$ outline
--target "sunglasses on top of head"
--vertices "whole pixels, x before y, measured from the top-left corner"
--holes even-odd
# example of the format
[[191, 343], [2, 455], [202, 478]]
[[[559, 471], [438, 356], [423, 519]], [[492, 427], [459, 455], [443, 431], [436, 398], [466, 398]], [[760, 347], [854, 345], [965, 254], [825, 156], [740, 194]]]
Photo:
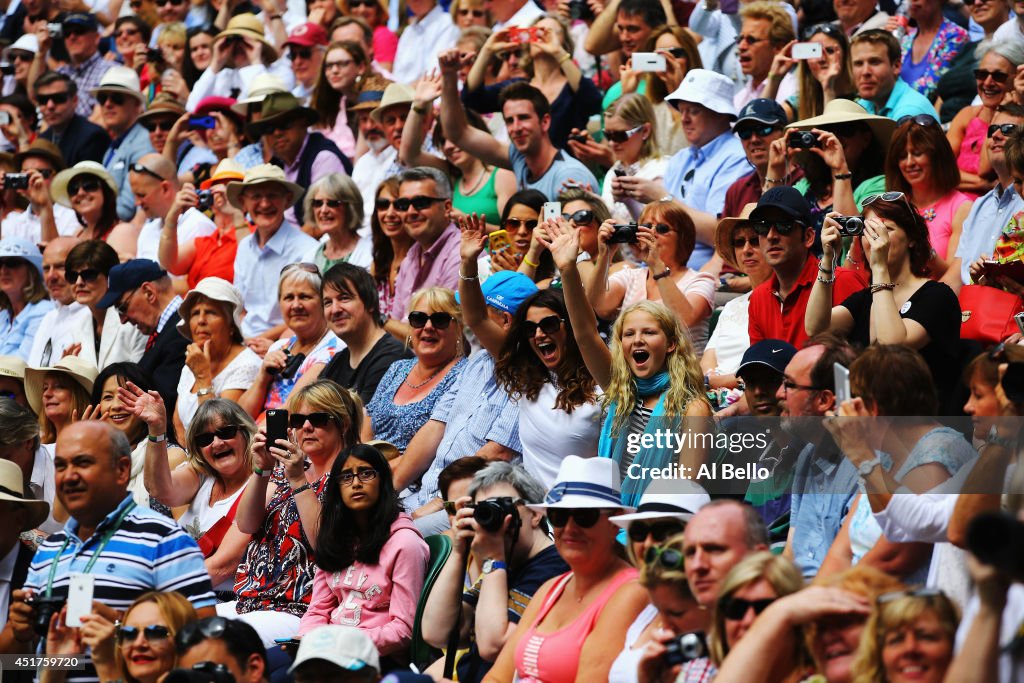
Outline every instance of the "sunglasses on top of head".
[[434, 328], [439, 330], [443, 330], [448, 328], [454, 319], [452, 315], [446, 312], [440, 311], [429, 314], [422, 311], [413, 311], [408, 314], [408, 321], [411, 327], [415, 329], [423, 329], [429, 320]]
[[659, 563], [664, 569], [678, 569], [682, 567], [684, 562], [684, 556], [682, 552], [674, 548], [665, 548], [658, 546], [652, 546], [646, 552], [644, 558], [645, 564], [652, 566]]
[[563, 319], [556, 315], [552, 315], [541, 319], [540, 321], [531, 321], [527, 320], [522, 323], [523, 332], [527, 338], [535, 337], [538, 327], [544, 335], [552, 335], [558, 332], [562, 326]]

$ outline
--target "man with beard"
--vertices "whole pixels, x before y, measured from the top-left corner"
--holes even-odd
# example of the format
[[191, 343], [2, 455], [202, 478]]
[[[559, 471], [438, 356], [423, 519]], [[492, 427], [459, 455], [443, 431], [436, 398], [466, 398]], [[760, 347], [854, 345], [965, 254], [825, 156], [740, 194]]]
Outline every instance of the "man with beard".
[[397, 158], [397, 148], [389, 142], [380, 122], [372, 117], [371, 113], [380, 107], [385, 91], [392, 83], [380, 76], [371, 74], [363, 79], [357, 103], [348, 109], [357, 116], [359, 130], [368, 147], [367, 151], [356, 160], [352, 173], [352, 179], [359, 188], [364, 200], [364, 229], [369, 227], [375, 206], [375, 193], [378, 186], [388, 175]]
[[80, 240], [74, 237], [58, 237], [48, 243], [43, 253], [43, 270], [44, 284], [54, 304], [54, 308], [42, 319], [36, 333], [32, 349], [29, 355], [28, 364], [33, 367], [49, 367], [62, 358], [64, 350], [75, 342], [69, 321], [87, 310], [75, 300], [72, 286], [65, 279], [65, 263], [68, 253]]

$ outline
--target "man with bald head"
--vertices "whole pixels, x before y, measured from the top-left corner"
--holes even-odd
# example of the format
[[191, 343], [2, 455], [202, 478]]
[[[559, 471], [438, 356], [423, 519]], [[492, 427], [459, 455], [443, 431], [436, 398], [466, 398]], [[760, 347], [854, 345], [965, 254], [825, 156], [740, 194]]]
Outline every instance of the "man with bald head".
[[[176, 522], [134, 502], [128, 490], [132, 467], [131, 447], [123, 433], [109, 424], [96, 421], [80, 421], [65, 428], [57, 438], [54, 462], [57, 496], [70, 517], [64, 528], [42, 543], [33, 560], [23, 590], [12, 591], [8, 622], [0, 636], [0, 652], [33, 652], [37, 638], [32, 627], [37, 611], [26, 599], [50, 591], [55, 596], [66, 597], [73, 574], [87, 574], [93, 577], [93, 616], [112, 622], [139, 596], [150, 591], [181, 593], [197, 610], [200, 617], [213, 616], [215, 599], [201, 552], [193, 539]], [[83, 656], [87, 666], [83, 676], [97, 678], [89, 657]], [[149, 434], [149, 439], [164, 438], [163, 434]]]
[[65, 262], [69, 251], [82, 240], [75, 237], [62, 237], [50, 240], [43, 252], [43, 273], [45, 286], [54, 305], [53, 309], [44, 316], [37, 330], [27, 363], [31, 367], [49, 367], [61, 359], [65, 349], [75, 342], [72, 331], [75, 327], [71, 322], [79, 316], [90, 315], [87, 308], [75, 301], [73, 290], [65, 278]]
[[216, 225], [206, 216], [193, 207], [182, 212], [172, 221], [166, 220], [176, 197], [182, 187], [178, 180], [176, 166], [161, 154], [153, 153], [142, 156], [130, 169], [129, 182], [137, 205], [147, 217], [138, 238], [136, 257], [157, 261], [161, 239], [175, 239], [182, 245], [196, 238], [209, 235], [216, 231]]
[[747, 503], [728, 499], [720, 499], [704, 505], [687, 524], [684, 533], [684, 568], [691, 591], [698, 603], [705, 609], [710, 609], [717, 599], [721, 581], [732, 568], [748, 554], [768, 549], [769, 538], [767, 529], [755, 509]]

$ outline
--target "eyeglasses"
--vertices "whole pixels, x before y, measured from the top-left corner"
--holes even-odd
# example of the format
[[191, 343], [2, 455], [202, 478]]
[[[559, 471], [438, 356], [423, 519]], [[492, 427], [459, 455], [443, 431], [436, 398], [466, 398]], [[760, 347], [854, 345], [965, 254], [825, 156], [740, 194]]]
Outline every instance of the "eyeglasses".
[[164, 177], [141, 163], [135, 162], [137, 163], [132, 164], [131, 169], [134, 173], [146, 174], [161, 181], [167, 181]]
[[315, 199], [311, 201], [311, 208], [318, 209], [325, 205], [330, 208], [335, 209], [340, 208], [343, 204], [342, 200], [332, 199]]
[[71, 180], [67, 186], [68, 197], [72, 197], [80, 191], [84, 191], [88, 193], [99, 191], [101, 188], [101, 180], [93, 176], [81, 177], [81, 176]]
[[1017, 124], [1005, 123], [1003, 124], [993, 124], [988, 127], [987, 136], [988, 138], [992, 138], [997, 131], [1001, 133], [1005, 138], [1015, 132], [1018, 128]]
[[818, 391], [822, 391], [824, 388], [815, 386], [798, 384], [787, 378], [785, 378], [782, 383], [785, 391], [786, 392], [793, 390]]
[[176, 650], [185, 651], [205, 638], [218, 639], [222, 638], [228, 626], [229, 619], [217, 616], [207, 618], [198, 622], [194, 621], [186, 624], [176, 636]]
[[679, 521], [665, 521], [650, 523], [642, 521], [636, 521], [631, 523], [628, 529], [628, 535], [631, 541], [636, 542], [644, 542], [649, 535], [656, 543], [662, 543], [668, 538], [680, 533], [685, 529]]
[[134, 36], [139, 35], [139, 30], [133, 27], [134, 28], [123, 28], [118, 30], [113, 33], [113, 37], [116, 39], [119, 39], [123, 37], [130, 37]]
[[762, 138], [766, 137], [777, 130], [776, 126], [770, 125], [764, 125], [762, 126], [749, 126], [736, 131], [737, 137], [742, 140], [750, 140], [755, 134]]
[[101, 92], [96, 95], [96, 100], [101, 106], [105, 106], [108, 101], [112, 102], [116, 106], [123, 106], [126, 100], [126, 95], [118, 93]]
[[566, 526], [571, 517], [577, 526], [583, 528], [592, 528], [600, 519], [602, 510], [599, 508], [584, 508], [576, 509], [551, 507], [547, 509], [546, 516], [553, 527], [562, 528]]
[[454, 319], [452, 315], [446, 312], [439, 311], [429, 314], [422, 311], [413, 311], [408, 314], [408, 321], [411, 327], [415, 329], [423, 329], [429, 321], [436, 330], [443, 330], [448, 328]]
[[773, 598], [750, 601], [744, 599], [732, 597], [733, 598], [724, 598], [719, 601], [719, 608], [726, 619], [736, 621], [743, 619], [751, 608], [754, 610], [755, 615], [759, 615], [770, 605], [776, 600]]
[[604, 132], [605, 136], [609, 141], [620, 144], [626, 142], [644, 128], [644, 124], [642, 124], [626, 131], [617, 131], [605, 130]]
[[759, 245], [759, 237], [755, 236], [751, 237], [737, 237], [733, 239], [732, 244], [734, 249], [740, 249], [745, 248], [748, 244], [752, 247], [757, 248]]
[[421, 212], [436, 203], [445, 201], [444, 198], [425, 196], [421, 195], [411, 198], [398, 198], [393, 201], [394, 206], [397, 211], [406, 212], [411, 208]]
[[646, 565], [652, 566], [656, 563], [667, 569], [678, 569], [682, 567], [684, 563], [684, 556], [682, 552], [674, 548], [665, 548], [658, 546], [653, 546], [645, 552], [644, 560]]
[[168, 132], [173, 128], [175, 121], [170, 119], [160, 120], [154, 120], [150, 119], [148, 120], [140, 121], [141, 125], [149, 132], [153, 132], [157, 130]]
[[296, 59], [308, 60], [312, 58], [312, 48], [304, 47], [303, 48], [297, 47], [291, 47], [288, 51], [288, 58], [293, 61]]
[[975, 79], [980, 82], [984, 81], [990, 77], [994, 82], [1002, 84], [1008, 80], [1010, 74], [1000, 71], [992, 71], [981, 69], [975, 69], [973, 72]]
[[347, 59], [345, 60], [340, 60], [329, 62], [324, 63], [324, 71], [330, 71], [334, 69], [342, 69], [347, 68], [353, 64], [353, 59]]
[[876, 603], [880, 605], [895, 601], [907, 597], [926, 598], [945, 597], [944, 591], [936, 588], [921, 588], [919, 589], [889, 592], [879, 595], [876, 599]]
[[670, 233], [673, 229], [668, 225], [663, 223], [653, 224], [648, 224], [639, 224], [638, 227], [644, 227], [653, 230], [659, 234], [665, 235]]
[[[290, 130], [298, 124], [302, 123], [301, 120], [284, 119], [279, 121], [266, 123], [262, 134], [277, 133]], [[306, 129], [304, 125], [302, 129]]]
[[759, 38], [748, 34], [741, 34], [737, 36], [737, 43], [738, 45], [746, 43], [749, 44], [755, 44], [759, 42], [763, 42], [769, 40], [767, 37], [763, 38]]
[[130, 291], [127, 296], [122, 299], [116, 304], [115, 309], [120, 316], [125, 317], [127, 314], [127, 309], [130, 303], [131, 299], [138, 290], [140, 288], [136, 288]]
[[0, 258], [0, 269], [7, 269], [12, 270], [16, 268], [24, 266], [28, 264], [26, 260], [14, 257], [15, 258]]
[[338, 482], [343, 487], [351, 486], [356, 478], [362, 483], [367, 483], [377, 478], [378, 472], [372, 468], [359, 468], [356, 472], [348, 471], [341, 472], [338, 476]]
[[571, 214], [563, 213], [563, 218], [572, 222], [578, 225], [588, 225], [594, 222], [596, 217], [592, 210], [580, 210]]
[[461, 8], [457, 10], [457, 16], [472, 16], [476, 18], [481, 18], [485, 15], [485, 11], [481, 9]]
[[37, 94], [37, 100], [40, 106], [44, 106], [51, 101], [55, 104], [60, 105], [67, 103], [70, 98], [70, 93], [66, 91], [62, 92], [47, 94]]
[[519, 229], [524, 226], [525, 226], [527, 230], [533, 230], [538, 226], [539, 221], [535, 219], [525, 220], [514, 218], [508, 218], [503, 222], [503, 227], [514, 231]]
[[754, 232], [760, 237], [767, 236], [773, 228], [779, 235], [784, 236], [788, 235], [799, 227], [803, 227], [803, 223], [799, 221], [755, 221], [750, 224]]
[[552, 315], [541, 319], [540, 321], [531, 321], [527, 320], [522, 323], [522, 329], [526, 338], [531, 338], [535, 336], [538, 328], [544, 335], [553, 335], [559, 331], [563, 322], [562, 318], [556, 315]]
[[161, 625], [150, 625], [140, 629], [136, 627], [122, 626], [118, 628], [116, 636], [118, 641], [122, 646], [126, 644], [135, 642], [141, 632], [145, 640], [149, 642], [164, 640], [170, 637], [171, 633], [168, 627]]
[[65, 280], [70, 284], [76, 284], [80, 277], [86, 283], [95, 281], [99, 276], [105, 274], [101, 271], [93, 268], [88, 268], [80, 271], [76, 270], [65, 270]]
[[235, 437], [241, 427], [237, 425], [225, 425], [211, 432], [206, 432], [196, 435], [195, 440], [196, 445], [201, 448], [205, 448], [211, 445], [215, 438], [225, 441]]
[[155, 4], [159, 7], [168, 5], [179, 6], [183, 4], [185, 0], [155, 0]]
[[332, 421], [336, 419], [334, 415], [326, 412], [314, 412], [309, 414], [293, 413], [289, 414], [289, 426], [294, 429], [302, 429], [307, 421], [315, 428], [324, 428]]

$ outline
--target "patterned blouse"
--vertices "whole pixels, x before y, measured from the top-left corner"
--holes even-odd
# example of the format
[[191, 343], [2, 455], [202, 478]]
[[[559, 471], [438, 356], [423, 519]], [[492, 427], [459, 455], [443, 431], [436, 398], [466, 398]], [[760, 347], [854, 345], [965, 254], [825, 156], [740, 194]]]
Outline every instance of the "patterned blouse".
[[[261, 529], [251, 538], [236, 574], [235, 592], [238, 598], [236, 610], [240, 614], [264, 610], [280, 611], [300, 617], [306, 612], [312, 593], [315, 565], [314, 552], [302, 526], [291, 488], [284, 474], [283, 466], [277, 465], [270, 481], [278, 487], [268, 506]], [[325, 474], [310, 486], [322, 504], [329, 475]]]
[[[946, 73], [969, 40], [969, 34], [963, 28], [948, 20], [943, 20], [938, 32], [924, 60], [927, 64], [920, 76], [907, 84], [930, 99], [934, 96], [939, 78]], [[913, 56], [912, 52], [913, 40], [917, 33], [917, 29], [912, 29], [903, 37], [901, 45], [904, 67], [908, 72], [918, 65], [912, 65]]]

